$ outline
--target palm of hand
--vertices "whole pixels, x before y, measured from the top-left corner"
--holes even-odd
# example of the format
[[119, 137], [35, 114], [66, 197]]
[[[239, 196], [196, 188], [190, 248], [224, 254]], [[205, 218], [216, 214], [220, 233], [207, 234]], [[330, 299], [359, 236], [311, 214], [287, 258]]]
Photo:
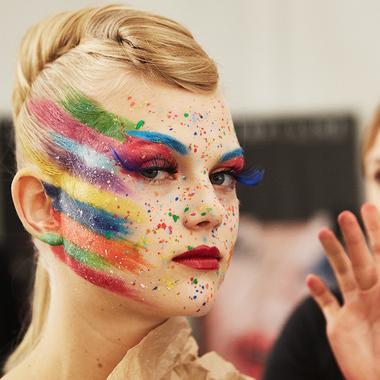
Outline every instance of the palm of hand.
[[324, 314], [327, 322], [327, 334], [334, 354], [343, 373], [347, 380], [370, 380], [380, 379], [380, 319], [380, 217], [375, 207], [369, 204], [364, 204], [361, 211], [363, 220], [373, 254], [369, 250], [363, 233], [354, 215], [347, 211], [342, 213], [338, 219], [348, 253], [348, 256], [343, 247], [333, 233], [327, 229], [322, 230], [319, 237], [328, 258], [334, 271], [345, 303], [341, 307], [335, 298], [320, 279], [313, 275], [308, 276], [307, 283], [314, 299], [318, 303]]

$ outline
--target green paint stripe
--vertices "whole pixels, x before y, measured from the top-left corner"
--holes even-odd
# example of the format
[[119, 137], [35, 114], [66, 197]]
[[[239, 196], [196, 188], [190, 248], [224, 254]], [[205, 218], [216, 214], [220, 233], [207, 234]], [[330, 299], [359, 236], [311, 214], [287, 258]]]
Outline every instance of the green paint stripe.
[[59, 235], [51, 233], [41, 236], [37, 236], [38, 239], [52, 246], [56, 246], [64, 244], [63, 243], [63, 238]]
[[108, 272], [108, 270], [111, 266], [109, 262], [105, 259], [90, 251], [84, 250], [76, 246], [65, 239], [63, 241], [63, 245], [66, 252], [77, 261], [82, 263], [95, 269], [103, 271]]
[[68, 88], [69, 93], [64, 100], [59, 101], [59, 105], [79, 121], [84, 124], [100, 133], [120, 141], [125, 141], [125, 135], [124, 131], [132, 130], [136, 130], [136, 124], [127, 119], [108, 112], [103, 109], [95, 102], [87, 98], [86, 97], [70, 88]]
[[50, 233], [43, 236], [37, 236], [40, 240], [52, 246], [63, 245], [66, 252], [73, 258], [77, 261], [82, 263], [95, 269], [98, 269], [102, 271], [108, 272], [112, 266], [109, 261], [90, 251], [84, 250], [78, 247], [70, 242], [59, 235]]

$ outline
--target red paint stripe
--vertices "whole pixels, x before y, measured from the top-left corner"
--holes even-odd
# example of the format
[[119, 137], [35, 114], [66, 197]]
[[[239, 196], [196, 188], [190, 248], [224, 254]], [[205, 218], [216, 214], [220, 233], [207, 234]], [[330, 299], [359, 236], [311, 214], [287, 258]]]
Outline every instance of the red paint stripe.
[[[66, 215], [55, 211], [53, 216], [60, 221], [62, 237], [82, 249], [90, 251], [105, 259], [110, 262], [114, 263], [134, 273], [137, 273], [145, 268], [153, 268], [144, 258], [142, 258], [135, 247], [129, 242], [116, 241], [99, 235], [70, 218]], [[128, 249], [129, 253], [126, 252]]]
[[46, 99], [43, 99], [38, 102], [29, 101], [29, 107], [33, 113], [41, 123], [57, 132], [57, 133], [90, 147], [94, 150], [112, 159], [112, 155], [109, 146], [117, 146], [121, 142], [98, 132], [88, 127], [74, 118], [68, 113], [51, 101]]
[[139, 297], [138, 292], [134, 289], [128, 288], [123, 280], [90, 267], [84, 264], [77, 261], [66, 253], [63, 246], [52, 246], [51, 248], [55, 256], [67, 265], [77, 274], [91, 283], [119, 295], [128, 297], [132, 299], [145, 304], [150, 304]]

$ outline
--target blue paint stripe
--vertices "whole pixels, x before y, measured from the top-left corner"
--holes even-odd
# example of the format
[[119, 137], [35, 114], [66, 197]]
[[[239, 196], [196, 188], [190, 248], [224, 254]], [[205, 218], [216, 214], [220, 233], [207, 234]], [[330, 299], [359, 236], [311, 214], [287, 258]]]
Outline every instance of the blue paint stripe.
[[51, 133], [55, 143], [62, 148], [72, 153], [81, 158], [88, 167], [105, 169], [115, 174], [115, 163], [109, 158], [103, 155], [87, 146], [83, 145], [76, 141], [61, 135], [55, 133]]
[[124, 224], [125, 222], [124, 218], [117, 217], [105, 211], [84, 203], [72, 198], [63, 190], [50, 184], [43, 182], [46, 194], [53, 199], [52, 203], [52, 207], [56, 210], [65, 214], [69, 217], [81, 224], [93, 230], [99, 234], [106, 237], [118, 240], [125, 238], [128, 232]]
[[241, 147], [238, 148], [230, 152], [228, 152], [221, 156], [220, 162], [224, 162], [237, 157], [242, 156], [243, 156], [243, 151]]
[[188, 151], [187, 147], [178, 140], [173, 137], [160, 133], [156, 132], [144, 131], [128, 131], [127, 133], [132, 136], [150, 141], [157, 143], [163, 144], [173, 149], [178, 153], [182, 155], [187, 155]]

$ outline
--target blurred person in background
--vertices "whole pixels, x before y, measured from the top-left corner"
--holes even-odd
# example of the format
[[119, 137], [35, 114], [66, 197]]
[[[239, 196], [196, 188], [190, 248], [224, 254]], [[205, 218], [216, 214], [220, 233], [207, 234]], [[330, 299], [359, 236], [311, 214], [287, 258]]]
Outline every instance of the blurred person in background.
[[[337, 363], [330, 346], [326, 333], [326, 322], [322, 312], [311, 296], [302, 301], [290, 316], [284, 326], [272, 350], [266, 365], [264, 380], [275, 380], [279, 379], [290, 380], [336, 380], [345, 379]], [[364, 132], [361, 150], [361, 163], [365, 189], [365, 195], [367, 200], [380, 208], [380, 105], [374, 114], [373, 119]], [[334, 293], [341, 305], [343, 303], [342, 294], [335, 288]]]

